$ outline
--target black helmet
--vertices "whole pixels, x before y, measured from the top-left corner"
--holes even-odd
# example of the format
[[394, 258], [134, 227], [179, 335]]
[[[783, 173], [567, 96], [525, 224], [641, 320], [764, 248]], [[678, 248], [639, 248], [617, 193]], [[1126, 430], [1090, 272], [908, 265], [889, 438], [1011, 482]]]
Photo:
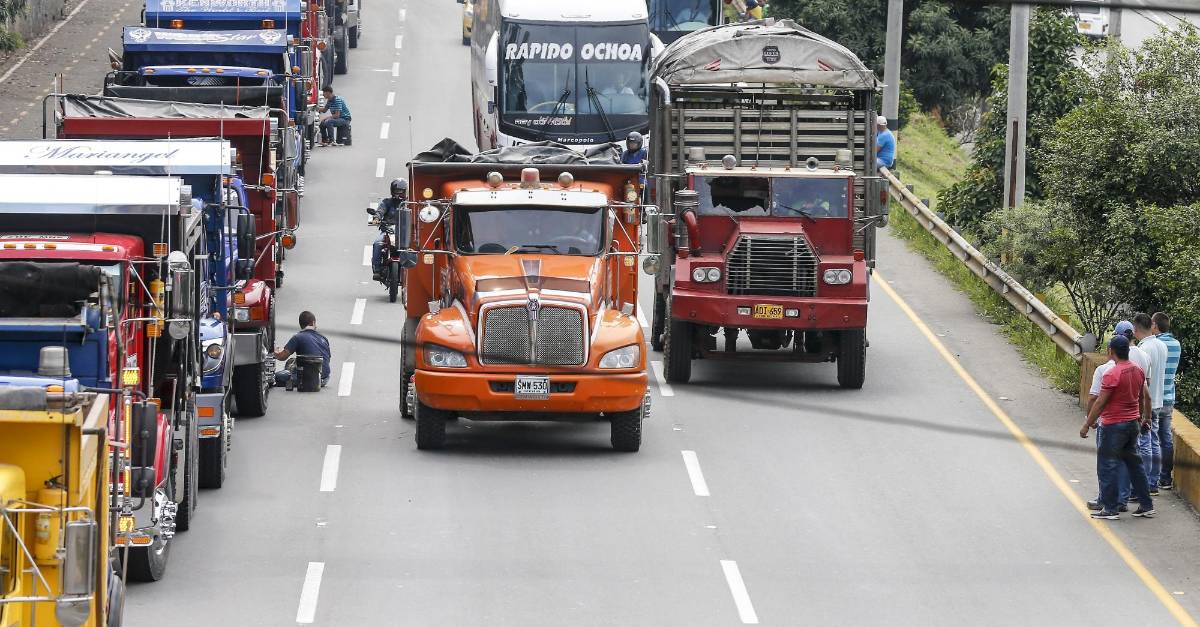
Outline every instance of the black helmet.
[[390, 185], [390, 192], [392, 196], [401, 195], [407, 195], [408, 189], [408, 183], [406, 179], [402, 178], [397, 178], [392, 181]]
[[635, 131], [628, 134], [626, 142], [628, 148], [631, 143], [637, 147], [629, 148], [631, 150], [640, 150], [643, 145], [643, 137], [641, 133]]

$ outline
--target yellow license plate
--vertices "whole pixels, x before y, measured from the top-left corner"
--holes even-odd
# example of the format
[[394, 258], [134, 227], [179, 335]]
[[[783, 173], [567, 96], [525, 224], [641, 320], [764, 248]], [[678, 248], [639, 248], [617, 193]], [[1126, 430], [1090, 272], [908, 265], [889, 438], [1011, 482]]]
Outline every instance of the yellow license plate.
[[783, 318], [784, 310], [781, 305], [755, 304], [753, 311], [753, 318], [766, 319], [779, 319]]

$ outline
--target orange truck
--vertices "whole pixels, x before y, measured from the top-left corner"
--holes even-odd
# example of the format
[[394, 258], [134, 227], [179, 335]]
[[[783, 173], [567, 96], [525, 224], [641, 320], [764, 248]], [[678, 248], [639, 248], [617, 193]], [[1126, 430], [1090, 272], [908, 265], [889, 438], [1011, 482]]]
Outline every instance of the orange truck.
[[641, 443], [641, 425], [649, 410], [644, 335], [637, 318], [639, 235], [645, 209], [641, 204], [640, 167], [616, 164], [612, 158], [590, 159], [566, 149], [531, 146], [472, 156], [473, 162], [447, 162], [421, 155], [410, 165], [410, 227], [398, 245], [414, 251], [415, 264], [406, 271], [407, 294], [400, 410], [416, 422], [416, 442], [419, 449], [437, 449], [445, 445], [447, 421], [459, 417], [476, 420], [610, 421], [612, 444], [616, 450], [637, 451]]

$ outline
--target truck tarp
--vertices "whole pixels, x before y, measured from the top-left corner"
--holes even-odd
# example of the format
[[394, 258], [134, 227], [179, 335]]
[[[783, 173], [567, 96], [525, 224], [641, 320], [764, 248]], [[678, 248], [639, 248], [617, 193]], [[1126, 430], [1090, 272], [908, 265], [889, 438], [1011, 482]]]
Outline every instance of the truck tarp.
[[227, 86], [179, 87], [141, 86], [128, 86], [108, 85], [104, 89], [106, 95], [125, 98], [138, 97], [150, 100], [160, 100], [176, 104], [180, 102], [242, 106], [253, 106], [259, 103], [282, 103], [284, 86], [255, 86], [249, 87]]
[[847, 48], [800, 26], [793, 21], [768, 19], [712, 27], [693, 32], [675, 41], [656, 58], [652, 71], [653, 80], [661, 79], [669, 85], [755, 83], [811, 85], [851, 89], [877, 89], [880, 85], [875, 75]]
[[0, 262], [0, 318], [16, 318], [69, 317], [78, 315], [82, 304], [98, 288], [101, 270], [94, 266], [75, 263], [41, 263], [17, 261]]
[[501, 148], [476, 154], [451, 139], [445, 138], [427, 151], [421, 152], [413, 158], [413, 163], [483, 163], [517, 165], [523, 164], [534, 165], [541, 164], [564, 165], [611, 165], [620, 163], [619, 152], [615, 146], [608, 144], [590, 148], [582, 153], [564, 145], [548, 141], [529, 143], [518, 146]]
[[84, 117], [99, 118], [178, 118], [201, 119], [230, 118], [265, 119], [270, 117], [271, 108], [264, 106], [235, 106], [215, 104], [207, 104], [79, 95], [65, 95], [59, 99], [64, 117], [72, 118]]
[[0, 386], [0, 410], [33, 411], [43, 411], [48, 408], [47, 393], [44, 387], [18, 387]]

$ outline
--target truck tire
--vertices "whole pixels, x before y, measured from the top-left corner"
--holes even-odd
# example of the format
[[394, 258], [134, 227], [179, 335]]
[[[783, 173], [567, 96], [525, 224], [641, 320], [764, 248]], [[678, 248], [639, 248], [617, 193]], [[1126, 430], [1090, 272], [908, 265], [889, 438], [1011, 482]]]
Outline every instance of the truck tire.
[[651, 346], [654, 351], [662, 352], [664, 347], [665, 318], [666, 312], [665, 295], [656, 291], [654, 296], [651, 327], [650, 331], [651, 339], [650, 338]]
[[[195, 514], [198, 498], [199, 452], [199, 443], [197, 427], [194, 417], [187, 429], [186, 441], [184, 447], [185, 455], [183, 461], [184, 465], [182, 497], [176, 499], [177, 507], [175, 522], [177, 531], [181, 532], [188, 531]], [[175, 497], [179, 497], [178, 489]]]
[[260, 417], [265, 415], [268, 405], [268, 389], [266, 383], [265, 361], [259, 363], [234, 367], [232, 387], [239, 416]]
[[402, 365], [400, 387], [400, 401], [399, 405], [402, 418], [413, 420], [414, 414], [408, 410], [407, 399], [411, 378], [415, 371], [415, 335], [419, 318], [407, 318], [403, 327], [402, 344]]
[[690, 380], [691, 369], [693, 338], [693, 325], [687, 322], [670, 319], [666, 323], [666, 331], [663, 350], [666, 381], [673, 383], [686, 383]]
[[161, 580], [165, 573], [168, 561], [171, 544], [160, 537], [155, 542], [148, 546], [142, 547], [132, 547], [128, 549], [128, 564], [126, 564], [126, 575], [130, 581], [141, 582], [152, 582]]
[[334, 73], [338, 75], [343, 75], [348, 73], [348, 59], [347, 36], [345, 28], [340, 28], [335, 31], [334, 38], [335, 60]]
[[614, 450], [624, 452], [637, 452], [640, 448], [642, 437], [642, 413], [640, 409], [631, 411], [614, 413], [610, 418], [610, 440]]
[[417, 448], [421, 450], [432, 450], [444, 448], [446, 437], [446, 423], [450, 413], [426, 406], [418, 399], [415, 404], [416, 408], [416, 440]]
[[221, 437], [202, 439], [199, 444], [199, 487], [205, 489], [220, 489], [225, 481], [227, 461], [227, 445], [228, 429], [223, 427]]
[[397, 301], [399, 293], [400, 281], [400, 274], [401, 270], [399, 262], [394, 261], [390, 263], [389, 273], [389, 302], [394, 303]]
[[837, 359], [838, 380], [840, 387], [847, 389], [861, 389], [865, 380], [866, 343], [864, 329], [840, 331]]
[[348, 42], [348, 48], [358, 48], [359, 30], [359, 26], [355, 26], [349, 29]]

